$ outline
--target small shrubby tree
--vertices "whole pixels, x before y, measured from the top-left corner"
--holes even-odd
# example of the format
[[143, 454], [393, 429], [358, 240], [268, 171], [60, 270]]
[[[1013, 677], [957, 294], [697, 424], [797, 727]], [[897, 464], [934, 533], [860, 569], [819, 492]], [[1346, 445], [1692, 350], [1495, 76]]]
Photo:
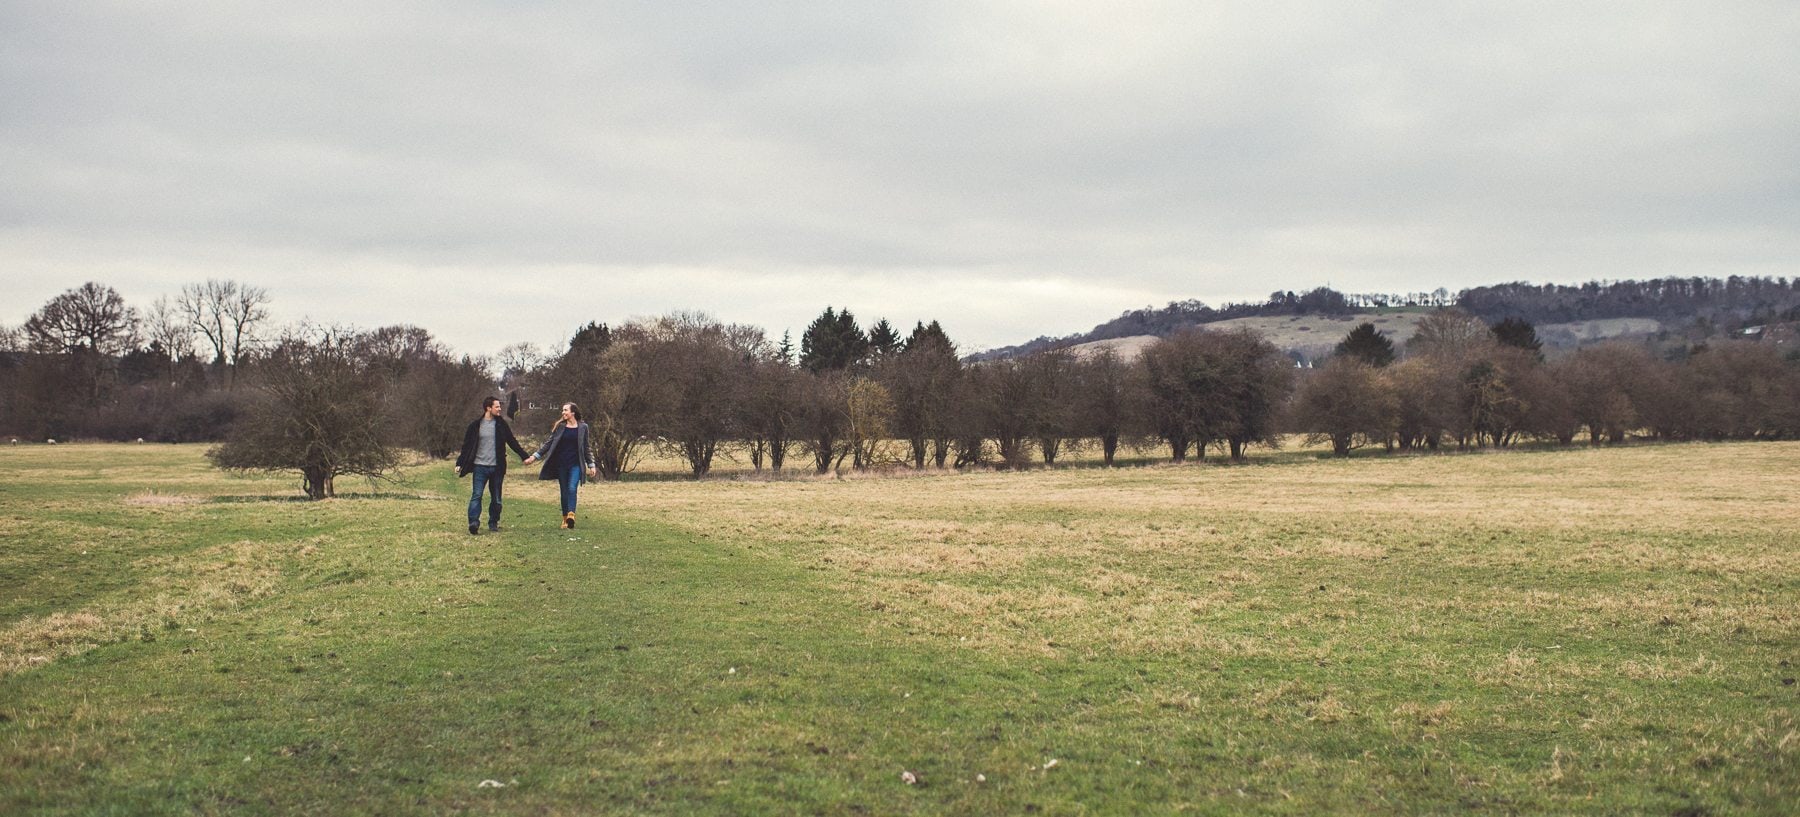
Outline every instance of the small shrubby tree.
[[1035, 409], [1031, 432], [1037, 443], [1040, 455], [1046, 465], [1053, 465], [1066, 439], [1076, 435], [1078, 416], [1075, 405], [1076, 373], [1077, 360], [1067, 349], [1048, 349], [1024, 357], [1025, 374], [1029, 382]]
[[1014, 469], [1029, 465], [1030, 448], [1042, 428], [1047, 409], [1041, 385], [1034, 377], [1033, 366], [1024, 358], [1007, 358], [981, 363], [968, 370], [969, 398], [965, 405], [971, 423], [970, 434], [978, 446], [981, 439], [993, 439], [1003, 464]]
[[1683, 436], [1694, 439], [1780, 439], [1800, 434], [1800, 368], [1784, 360], [1779, 349], [1771, 344], [1742, 341], [1727, 341], [1710, 344], [1695, 352], [1682, 372], [1682, 385], [1698, 404], [1692, 424], [1683, 430]]
[[852, 378], [846, 394], [847, 441], [851, 451], [853, 467], [860, 470], [898, 460], [886, 450], [891, 433], [890, 425], [894, 410], [893, 401], [886, 387], [870, 377], [857, 376]]
[[1552, 365], [1552, 374], [1569, 401], [1574, 422], [1587, 431], [1591, 445], [1623, 442], [1629, 432], [1643, 425], [1642, 407], [1648, 396], [1646, 392], [1662, 365], [1642, 346], [1616, 342], [1582, 348]]
[[1246, 446], [1257, 444], [1273, 447], [1279, 444], [1277, 418], [1293, 387], [1293, 367], [1289, 359], [1276, 347], [1254, 332], [1242, 330], [1215, 334], [1216, 353], [1225, 361], [1226, 381], [1225, 398], [1228, 402], [1229, 419], [1222, 431], [1232, 460], [1243, 460]]
[[1402, 450], [1424, 448], [1437, 449], [1446, 433], [1443, 407], [1453, 399], [1455, 385], [1444, 375], [1445, 369], [1428, 358], [1418, 357], [1400, 361], [1384, 370], [1392, 385], [1395, 402], [1393, 425], [1395, 443]]
[[[538, 390], [546, 400], [575, 402], [582, 407], [591, 431], [596, 467], [603, 479], [616, 481], [633, 468], [642, 453], [667, 397], [668, 382], [661, 372], [648, 328], [640, 322], [609, 330], [604, 324], [590, 324], [576, 334], [565, 353], [549, 367]], [[528, 432], [547, 433], [532, 427]]]
[[467, 424], [475, 414], [481, 399], [494, 394], [494, 381], [483, 362], [467, 356], [452, 360], [447, 353], [419, 361], [394, 385], [392, 410], [401, 443], [434, 458], [444, 458], [454, 454], [460, 449]]
[[389, 475], [399, 460], [384, 422], [387, 416], [381, 402], [386, 389], [375, 368], [357, 354], [358, 336], [345, 330], [324, 329], [289, 333], [265, 353], [253, 356], [249, 379], [253, 390], [226, 441], [207, 453], [216, 466], [227, 469], [300, 472], [305, 495], [314, 501], [335, 495], [335, 478], [345, 475], [358, 475], [376, 479]]
[[663, 379], [662, 402], [654, 416], [653, 431], [668, 451], [679, 454], [688, 464], [694, 479], [706, 476], [720, 447], [744, 436], [739, 420], [743, 417], [740, 407], [750, 395], [755, 361], [772, 358], [776, 353], [759, 329], [736, 325], [726, 325], [702, 313], [678, 312], [646, 324], [643, 345], [657, 363], [657, 370]]
[[495, 385], [484, 363], [465, 356], [458, 359], [423, 328], [398, 324], [353, 335], [354, 355], [369, 367], [371, 375], [386, 385], [389, 441], [395, 445], [419, 450], [434, 458], [443, 458], [459, 450], [466, 426], [481, 399], [493, 394]]
[[1291, 363], [1273, 345], [1251, 332], [1215, 332], [1189, 328], [1148, 346], [1140, 357], [1145, 416], [1154, 432], [1168, 442], [1173, 461], [1183, 462], [1191, 445], [1204, 457], [1206, 447], [1213, 442], [1226, 442], [1234, 459], [1242, 458], [1244, 447], [1253, 443], [1273, 444], [1276, 439], [1276, 417], [1291, 387]]
[[811, 377], [798, 370], [778, 349], [775, 354], [765, 359], [754, 362], [746, 397], [739, 407], [739, 422], [744, 431], [753, 467], [760, 472], [766, 459], [771, 469], [778, 472], [783, 469], [786, 455], [797, 433], [805, 378]]
[[1130, 426], [1133, 401], [1130, 367], [1121, 361], [1116, 352], [1107, 348], [1078, 363], [1075, 370], [1072, 399], [1078, 433], [1100, 440], [1104, 464], [1113, 465], [1120, 440]]
[[796, 415], [799, 440], [803, 449], [811, 456], [816, 473], [823, 474], [838, 466], [851, 452], [850, 384], [852, 377], [840, 371], [826, 371], [800, 379], [801, 386]]
[[1219, 362], [1205, 352], [1205, 329], [1185, 329], [1151, 344], [1140, 355], [1138, 368], [1143, 414], [1151, 430], [1168, 444], [1172, 462], [1185, 462], [1190, 449], [1198, 445], [1201, 458], [1207, 442], [1218, 437], [1225, 422], [1223, 401], [1219, 397], [1226, 374], [1218, 369]]
[[1398, 403], [1390, 386], [1375, 366], [1351, 356], [1339, 356], [1332, 359], [1322, 368], [1312, 371], [1301, 384], [1294, 398], [1291, 421], [1296, 430], [1305, 432], [1309, 443], [1330, 442], [1335, 456], [1347, 456], [1352, 449], [1371, 444], [1385, 444], [1392, 434]]

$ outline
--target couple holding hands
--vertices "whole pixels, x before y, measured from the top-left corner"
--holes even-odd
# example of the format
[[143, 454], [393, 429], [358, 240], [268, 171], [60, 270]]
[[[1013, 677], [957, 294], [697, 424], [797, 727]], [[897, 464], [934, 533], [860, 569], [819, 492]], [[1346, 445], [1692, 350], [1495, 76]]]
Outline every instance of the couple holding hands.
[[500, 446], [508, 446], [521, 457], [525, 466], [541, 460], [545, 463], [539, 473], [539, 480], [555, 480], [559, 483], [564, 529], [574, 529], [578, 490], [584, 476], [594, 478], [596, 471], [589, 443], [589, 427], [582, 419], [579, 408], [573, 403], [565, 403], [550, 436], [537, 452], [528, 456], [519, 444], [505, 419], [499, 398], [489, 396], [482, 402], [482, 415], [469, 425], [455, 468], [458, 476], [473, 474], [472, 492], [468, 506], [468, 527], [470, 535], [480, 533], [480, 507], [484, 489], [489, 493], [488, 530], [498, 532], [502, 505], [502, 487], [506, 470], [506, 459]]

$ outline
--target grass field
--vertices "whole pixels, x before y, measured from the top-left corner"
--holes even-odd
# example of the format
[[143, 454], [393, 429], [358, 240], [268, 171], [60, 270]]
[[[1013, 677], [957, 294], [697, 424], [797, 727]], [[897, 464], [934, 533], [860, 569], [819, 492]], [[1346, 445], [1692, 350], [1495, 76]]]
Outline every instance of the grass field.
[[1091, 468], [899, 478], [686, 481], [646, 479], [586, 488], [580, 528], [559, 531], [552, 487], [512, 473], [504, 532], [472, 538], [462, 527], [466, 487], [442, 463], [413, 467], [400, 482], [319, 503], [295, 502], [296, 479], [216, 473], [197, 447], [75, 445], [0, 449], [0, 814], [368, 813], [962, 814], [1321, 813], [1792, 814], [1799, 799], [1800, 443], [1745, 443], [1326, 461], [1293, 451], [1238, 466]]

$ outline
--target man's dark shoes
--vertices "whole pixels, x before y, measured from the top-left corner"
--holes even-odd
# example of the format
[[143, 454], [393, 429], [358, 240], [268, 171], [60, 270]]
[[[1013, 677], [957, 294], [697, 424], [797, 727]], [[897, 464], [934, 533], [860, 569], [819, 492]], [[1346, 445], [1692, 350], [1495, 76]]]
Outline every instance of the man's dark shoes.
[[480, 528], [478, 524], [469, 524], [469, 533], [472, 535], [478, 535], [480, 532]]
[[490, 532], [499, 532], [502, 528], [497, 524], [491, 524], [486, 528]]

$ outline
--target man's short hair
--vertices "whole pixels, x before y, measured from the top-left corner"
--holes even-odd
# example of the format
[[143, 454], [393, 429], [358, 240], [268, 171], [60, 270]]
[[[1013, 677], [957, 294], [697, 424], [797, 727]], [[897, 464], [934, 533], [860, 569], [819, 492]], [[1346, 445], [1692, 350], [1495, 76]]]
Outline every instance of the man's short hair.
[[491, 405], [497, 404], [501, 402], [499, 398], [492, 396], [488, 396], [482, 402], [481, 407], [484, 411]]

